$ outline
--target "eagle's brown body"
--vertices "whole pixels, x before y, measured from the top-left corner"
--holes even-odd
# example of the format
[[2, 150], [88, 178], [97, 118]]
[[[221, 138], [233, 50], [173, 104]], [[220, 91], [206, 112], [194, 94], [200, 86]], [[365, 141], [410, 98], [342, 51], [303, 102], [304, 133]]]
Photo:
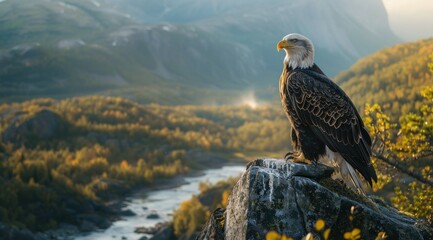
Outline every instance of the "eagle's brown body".
[[[295, 153], [302, 154], [305, 159], [315, 162], [330, 153], [338, 155], [352, 167], [358, 171], [371, 185], [373, 180], [377, 181], [377, 177], [371, 161], [371, 139], [355, 107], [347, 95], [320, 70], [315, 64], [309, 68], [301, 69], [293, 69], [285, 63], [284, 68], [280, 80], [280, 95], [283, 106], [292, 125], [292, 139], [294, 143]], [[347, 164], [344, 162], [338, 164]]]

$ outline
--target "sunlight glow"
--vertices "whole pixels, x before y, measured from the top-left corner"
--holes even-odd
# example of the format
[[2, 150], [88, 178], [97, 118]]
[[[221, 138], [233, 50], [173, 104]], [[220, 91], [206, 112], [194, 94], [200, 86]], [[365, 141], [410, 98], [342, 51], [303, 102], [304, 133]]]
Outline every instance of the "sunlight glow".
[[248, 106], [253, 109], [257, 108], [259, 104], [258, 103], [256, 98], [255, 95], [254, 91], [250, 91], [245, 94], [245, 95], [241, 97], [240, 102], [239, 100], [240, 105], [244, 105]]
[[383, 2], [386, 9], [388, 13], [388, 18], [392, 29], [397, 35], [405, 40], [414, 40], [422, 38], [433, 37], [433, 28], [431, 27], [433, 24], [433, 1], [429, 0], [384, 0]]

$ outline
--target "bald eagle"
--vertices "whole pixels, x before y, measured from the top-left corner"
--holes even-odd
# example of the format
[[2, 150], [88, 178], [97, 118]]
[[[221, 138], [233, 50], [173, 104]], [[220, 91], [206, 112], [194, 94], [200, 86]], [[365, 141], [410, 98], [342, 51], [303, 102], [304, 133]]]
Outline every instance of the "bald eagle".
[[331, 163], [344, 180], [363, 193], [363, 185], [354, 169], [360, 173], [372, 187], [372, 180], [377, 181], [377, 176], [371, 161], [371, 139], [356, 108], [345, 92], [326, 76], [322, 70], [314, 63], [314, 48], [312, 43], [307, 37], [293, 33], [284, 37], [277, 45], [277, 51], [283, 49], [286, 53], [283, 70], [280, 79], [280, 91], [281, 101], [292, 127], [292, 138], [294, 150], [286, 154], [286, 158], [302, 161], [304, 159], [317, 163], [319, 161], [327, 164]]

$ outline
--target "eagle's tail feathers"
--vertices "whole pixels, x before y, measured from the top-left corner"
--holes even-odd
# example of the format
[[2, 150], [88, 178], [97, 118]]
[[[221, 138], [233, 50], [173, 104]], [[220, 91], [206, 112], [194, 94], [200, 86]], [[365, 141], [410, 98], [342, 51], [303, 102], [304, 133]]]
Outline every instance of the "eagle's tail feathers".
[[329, 165], [330, 161], [334, 167], [335, 170], [336, 168], [336, 177], [341, 177], [344, 181], [346, 184], [350, 185], [351, 188], [357, 191], [362, 195], [366, 195], [364, 189], [364, 185], [359, 176], [353, 167], [345, 160], [341, 154], [334, 152], [327, 147], [326, 148], [326, 156], [321, 159], [323, 163]]
[[351, 165], [345, 161], [344, 160], [344, 164], [346, 164], [348, 170], [348, 174], [350, 178], [350, 179], [354, 186], [358, 191], [360, 194], [365, 195], [366, 195], [365, 191], [364, 190], [364, 186], [359, 176]]

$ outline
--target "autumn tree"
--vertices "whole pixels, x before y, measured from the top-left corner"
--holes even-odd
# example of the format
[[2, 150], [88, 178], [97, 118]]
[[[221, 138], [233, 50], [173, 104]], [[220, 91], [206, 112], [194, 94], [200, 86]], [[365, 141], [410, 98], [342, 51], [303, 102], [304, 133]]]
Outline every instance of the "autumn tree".
[[192, 235], [194, 233], [201, 228], [202, 224], [207, 220], [210, 215], [209, 210], [206, 206], [203, 206], [196, 196], [189, 200], [182, 203], [179, 208], [175, 213], [173, 219], [174, 231], [176, 236], [186, 239], [189, 239]]
[[[365, 112], [366, 115], [365, 122], [371, 133], [373, 142], [373, 159], [379, 170], [379, 188], [391, 181], [394, 167], [399, 172], [407, 175], [414, 179], [407, 187], [402, 183], [396, 184], [395, 195], [390, 201], [399, 209], [411, 213], [415, 216], [424, 218], [433, 223], [433, 173], [430, 166], [433, 162], [433, 87], [427, 87], [420, 92], [424, 99], [423, 103], [418, 111], [402, 115], [398, 123], [392, 123], [389, 117], [384, 113], [379, 105], [367, 105]], [[433, 73], [433, 64], [429, 64], [429, 67]]]

